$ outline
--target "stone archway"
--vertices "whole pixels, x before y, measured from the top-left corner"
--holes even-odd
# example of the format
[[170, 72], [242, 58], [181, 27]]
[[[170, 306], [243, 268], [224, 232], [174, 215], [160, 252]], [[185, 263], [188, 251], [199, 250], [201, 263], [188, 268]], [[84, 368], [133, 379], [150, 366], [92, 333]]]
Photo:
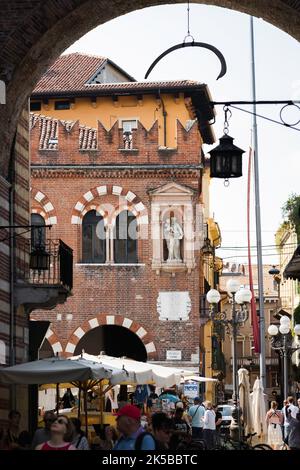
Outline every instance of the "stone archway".
[[144, 344], [137, 334], [132, 332], [131, 330], [123, 326], [117, 325], [99, 325], [99, 326], [88, 331], [79, 341], [74, 352], [74, 356], [81, 354], [82, 350], [89, 354], [98, 356], [100, 352], [104, 352], [106, 355], [114, 357], [124, 357], [146, 363], [148, 355]]
[[62, 351], [63, 353], [63, 348], [61, 343], [55, 332], [50, 328], [49, 328], [45, 336], [45, 338], [49, 343], [53, 351], [54, 355], [61, 355]]
[[77, 346], [82, 338], [90, 331], [102, 326], [117, 326], [125, 328], [138, 337], [144, 345], [147, 354], [147, 358], [154, 360], [157, 354], [155, 345], [152, 338], [152, 335], [148, 332], [139, 324], [129, 318], [118, 315], [101, 314], [89, 319], [75, 329], [69, 338], [63, 355], [67, 357], [73, 355]]
[[46, 225], [57, 225], [57, 215], [56, 210], [51, 202], [47, 196], [41, 191], [35, 188], [31, 188], [31, 194], [32, 202], [35, 206], [31, 211], [31, 213], [37, 213], [43, 217]]
[[[35, 84], [41, 75], [58, 55], [80, 37], [91, 29], [116, 17], [138, 9], [156, 5], [182, 3], [182, 0], [129, 0], [125, 1], [113, 0], [70, 0], [66, 1], [56, 0], [26, 2], [19, 0], [5, 0], [1, 5], [3, 14], [0, 23], [1, 36], [0, 41], [0, 79], [5, 83], [7, 91], [6, 98], [6, 104], [0, 106], [0, 174], [7, 177], [10, 156], [17, 123], [26, 100]], [[197, 0], [193, 3], [203, 3], [235, 10], [255, 16], [260, 17], [300, 40], [300, 0]]]

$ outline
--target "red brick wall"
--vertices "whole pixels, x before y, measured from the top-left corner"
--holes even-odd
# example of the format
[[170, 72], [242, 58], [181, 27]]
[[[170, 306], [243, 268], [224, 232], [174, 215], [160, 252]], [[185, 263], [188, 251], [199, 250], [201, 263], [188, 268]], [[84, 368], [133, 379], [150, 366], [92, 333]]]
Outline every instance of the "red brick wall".
[[178, 147], [175, 149], [158, 149], [158, 125], [157, 120], [152, 127], [148, 132], [138, 121], [138, 129], [133, 131], [133, 150], [119, 150], [123, 148], [123, 138], [122, 129], [118, 129], [118, 122], [108, 131], [98, 121], [97, 144], [97, 150], [79, 150], [79, 125], [78, 120], [73, 126], [71, 130], [67, 131], [64, 125], [59, 122], [58, 129], [58, 150], [40, 150], [39, 146], [41, 130], [38, 119], [33, 126], [31, 132], [31, 164], [106, 164], [140, 164], [144, 163], [151, 164], [199, 164], [200, 160], [199, 150], [200, 146], [200, 137], [196, 122], [188, 132], [187, 132], [178, 120], [177, 123], [177, 137]]
[[[136, 326], [130, 329], [143, 327], [148, 334], [142, 339], [145, 345], [153, 341], [157, 351], [148, 356], [163, 362], [166, 358], [166, 351], [171, 349], [182, 350], [182, 361], [191, 361], [191, 354], [195, 354], [199, 345], [199, 252], [196, 252], [197, 268], [190, 273], [177, 273], [173, 278], [170, 273], [162, 272], [158, 275], [152, 268], [152, 241], [150, 237], [150, 224], [148, 228], [148, 239], [138, 241], [138, 261], [144, 266], [106, 266], [80, 265], [81, 257], [81, 235], [82, 225], [72, 224], [71, 220], [77, 201], [84, 201], [83, 195], [97, 186], [107, 186], [107, 195], [96, 197], [96, 190], [92, 190], [94, 198], [87, 206], [108, 203], [117, 208], [119, 203], [119, 197], [111, 194], [113, 185], [122, 187], [122, 197], [130, 190], [137, 195], [132, 204], [134, 206], [140, 201], [145, 205], [150, 222], [151, 216], [150, 200], [147, 191], [161, 186], [172, 181], [191, 187], [197, 192], [199, 187], [200, 170], [103, 170], [100, 165], [97, 169], [53, 169], [49, 167], [42, 169], [32, 168], [32, 184], [35, 193], [40, 190], [53, 205], [57, 221], [50, 233], [51, 238], [60, 238], [74, 249], [74, 284], [73, 295], [63, 304], [50, 311], [33, 311], [32, 316], [36, 319], [46, 319], [51, 321], [51, 330], [54, 334], [49, 340], [52, 344], [60, 342], [64, 351], [68, 342], [73, 343], [80, 340], [72, 334], [79, 326], [86, 332], [87, 321], [98, 317], [99, 323], [105, 324], [107, 316], [116, 316], [114, 320], [116, 324], [122, 324], [124, 318], [129, 318]], [[53, 163], [54, 153], [57, 163], [87, 163], [85, 155], [78, 150], [78, 134], [75, 127], [64, 139], [59, 135], [59, 150], [39, 151], [37, 147], [39, 138], [37, 125], [32, 130], [32, 163]], [[189, 291], [192, 307], [188, 321], [159, 321], [156, 303], [159, 291]], [[194, 129], [188, 134], [178, 125], [178, 148], [170, 158], [172, 163], [199, 163], [199, 136]], [[152, 129], [156, 136], [151, 142], [144, 138], [144, 130], [140, 128], [136, 139], [139, 144], [139, 155], [134, 157], [134, 163], [164, 163], [157, 146], [157, 129]], [[112, 142], [103, 143], [107, 137], [102, 135], [101, 151], [95, 153], [95, 164], [108, 163], [125, 163], [125, 158], [112, 137]], [[32, 208], [40, 212], [43, 206], [32, 197]], [[67, 320], [67, 314], [73, 314], [72, 319]], [[151, 155], [150, 162], [147, 155]]]

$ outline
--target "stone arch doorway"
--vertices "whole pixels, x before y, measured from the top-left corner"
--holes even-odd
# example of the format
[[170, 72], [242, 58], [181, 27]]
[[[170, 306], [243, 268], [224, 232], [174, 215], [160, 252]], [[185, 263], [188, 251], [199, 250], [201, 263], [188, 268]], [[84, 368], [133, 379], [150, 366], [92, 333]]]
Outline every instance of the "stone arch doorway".
[[[124, 332], [120, 333], [121, 337], [129, 341], [137, 339], [141, 342], [146, 352], [146, 358], [154, 360], [157, 359], [157, 352], [155, 344], [154, 344], [152, 335], [139, 324], [127, 317], [124, 317], [120, 315], [108, 315], [103, 313], [89, 319], [75, 329], [71, 336], [69, 338], [63, 354], [66, 357], [74, 355], [76, 350], [77, 354], [80, 354], [82, 347], [86, 352], [90, 352], [82, 346], [79, 348], [77, 347], [81, 339], [90, 332], [103, 326], [118, 326], [125, 330], [128, 330], [133, 335], [127, 335]], [[94, 353], [98, 355], [101, 351], [100, 342]], [[121, 355], [126, 355], [125, 352], [121, 351]], [[108, 353], [108, 349], [104, 352]], [[118, 330], [111, 330], [116, 332]], [[108, 333], [109, 329], [106, 330]]]
[[[112, 19], [135, 10], [156, 5], [182, 3], [182, 0], [146, 0], [121, 2], [117, 0], [106, 2], [99, 0], [70, 0], [66, 2], [55, 0], [27, 2], [25, 6], [22, 0], [6, 0], [2, 2], [2, 9], [8, 13], [2, 21], [0, 45], [0, 79], [6, 88], [6, 105], [1, 107], [0, 114], [0, 174], [7, 176], [12, 145], [18, 120], [26, 100], [35, 84], [51, 62], [70, 45], [91, 29]], [[285, 31], [295, 38], [300, 40], [300, 1], [290, 0], [273, 0], [271, 9], [270, 2], [249, 0], [197, 0], [193, 3], [212, 5], [235, 10], [259, 17]], [[7, 27], [7, 17], [9, 17], [9, 27]]]
[[102, 351], [111, 356], [120, 357], [124, 356], [136, 360], [146, 362], [147, 358], [147, 352], [143, 343], [137, 335], [128, 329], [124, 327], [116, 325], [102, 325], [89, 331], [79, 341], [75, 349], [74, 355], [79, 355], [83, 348], [86, 353], [97, 355]]

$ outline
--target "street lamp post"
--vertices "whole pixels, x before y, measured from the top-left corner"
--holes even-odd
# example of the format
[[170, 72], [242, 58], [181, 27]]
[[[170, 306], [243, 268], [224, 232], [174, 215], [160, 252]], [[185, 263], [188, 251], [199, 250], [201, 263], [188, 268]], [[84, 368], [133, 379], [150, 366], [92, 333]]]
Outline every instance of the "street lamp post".
[[[239, 327], [248, 319], [248, 312], [246, 304], [250, 302], [252, 295], [251, 291], [246, 288], [240, 288], [240, 285], [238, 281], [234, 279], [230, 279], [226, 285], [226, 289], [230, 297], [232, 297], [232, 301], [231, 318], [229, 319], [226, 312], [216, 312], [216, 306], [219, 302], [221, 298], [220, 292], [213, 288], [208, 292], [206, 297], [211, 306], [210, 313], [211, 320], [215, 323], [223, 324], [228, 332], [232, 331], [232, 346], [233, 368], [233, 393], [232, 397], [233, 401], [234, 409], [232, 413], [232, 420], [230, 430], [232, 439], [240, 442], [242, 436], [240, 418], [240, 413], [238, 403], [239, 399], [237, 365], [237, 338]], [[237, 309], [237, 305], [239, 305], [240, 309]]]
[[[291, 324], [289, 316], [282, 316], [280, 320], [280, 324], [279, 329], [275, 324], [271, 324], [268, 329], [268, 333], [271, 337], [271, 345], [272, 349], [278, 351], [283, 360], [284, 388], [284, 399], [286, 399], [288, 395], [289, 390], [288, 385], [288, 360], [291, 355], [296, 351], [300, 349], [300, 346], [293, 346], [293, 337], [291, 334]], [[300, 336], [300, 324], [296, 324], [294, 327], [294, 331], [295, 335]]]

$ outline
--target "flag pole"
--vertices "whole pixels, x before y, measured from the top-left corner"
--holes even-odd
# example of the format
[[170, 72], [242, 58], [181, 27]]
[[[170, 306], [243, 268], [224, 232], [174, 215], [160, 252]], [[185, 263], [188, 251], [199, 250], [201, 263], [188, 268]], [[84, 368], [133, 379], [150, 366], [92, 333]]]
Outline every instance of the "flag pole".
[[256, 227], [257, 262], [258, 272], [259, 302], [259, 320], [260, 342], [260, 376], [261, 382], [264, 388], [266, 387], [266, 371], [265, 348], [265, 329], [264, 306], [263, 275], [262, 247], [261, 228], [260, 200], [259, 179], [258, 150], [258, 138], [256, 114], [256, 88], [255, 65], [254, 33], [253, 18], [251, 15], [250, 20], [251, 44], [252, 88], [253, 112], [253, 144], [254, 150], [253, 154], [254, 168], [255, 194], [255, 205]]

